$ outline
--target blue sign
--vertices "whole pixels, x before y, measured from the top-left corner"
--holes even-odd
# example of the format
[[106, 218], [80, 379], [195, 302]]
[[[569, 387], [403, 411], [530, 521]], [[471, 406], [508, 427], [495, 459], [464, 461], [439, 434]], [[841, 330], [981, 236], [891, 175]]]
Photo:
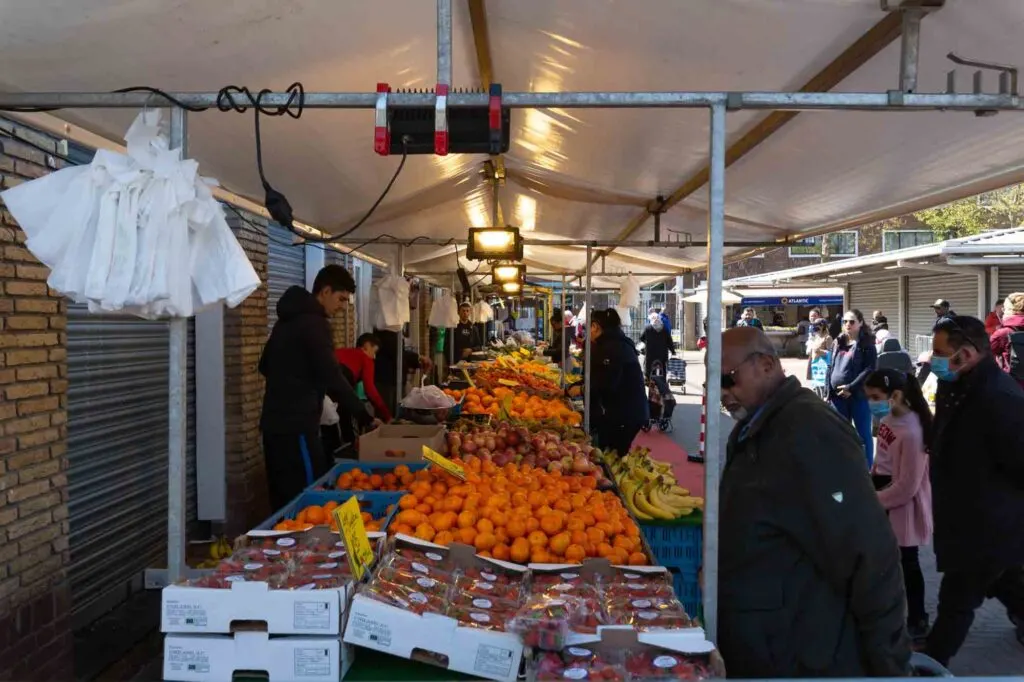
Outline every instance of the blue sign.
[[818, 306], [843, 305], [843, 296], [824, 295], [824, 296], [780, 297], [744, 297], [741, 302], [741, 305], [748, 306], [768, 306], [789, 305], [812, 306]]

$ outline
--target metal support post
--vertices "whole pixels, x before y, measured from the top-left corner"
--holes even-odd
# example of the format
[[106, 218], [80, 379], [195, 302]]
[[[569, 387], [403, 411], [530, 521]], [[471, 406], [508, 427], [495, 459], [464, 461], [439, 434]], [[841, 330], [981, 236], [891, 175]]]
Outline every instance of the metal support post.
[[[449, 368], [455, 364], [455, 328], [447, 329], [449, 349]], [[456, 291], [457, 291], [457, 276], [452, 273], [452, 295], [456, 302], [457, 306], [460, 304]]]
[[[168, 497], [167, 554], [168, 580], [172, 583], [181, 580], [187, 567], [185, 562], [186, 548], [187, 470], [186, 457], [187, 435], [187, 359], [188, 319], [182, 317], [170, 319], [169, 358], [168, 433]], [[175, 108], [171, 110], [170, 127], [170, 148], [179, 148], [183, 159], [187, 154], [187, 112], [183, 109]]]
[[592, 249], [588, 244], [586, 248], [586, 263], [585, 308], [587, 314], [585, 322], [587, 329], [585, 333], [584, 368], [584, 431], [589, 434], [590, 430], [591, 404], [591, 386], [590, 382], [591, 372], [592, 339], [590, 332], [590, 328], [593, 317], [591, 289]]
[[920, 8], [909, 7], [901, 10], [902, 30], [901, 34], [900, 79], [900, 88], [903, 93], [912, 93], [917, 89], [919, 57], [921, 21], [924, 15], [924, 10]]
[[720, 426], [721, 417], [722, 327], [721, 310], [722, 298], [724, 214], [725, 189], [726, 111], [724, 105], [711, 108], [710, 132], [709, 212], [707, 262], [708, 321], [706, 367], [707, 401], [705, 476], [704, 545], [703, 568], [703, 602], [705, 629], [709, 639], [715, 642], [717, 629], [719, 488], [722, 465]]
[[[397, 417], [400, 407], [405, 385], [405, 368], [403, 367], [404, 351], [404, 330], [400, 328], [397, 332], [396, 357], [396, 384], [394, 410], [393, 414]], [[398, 276], [404, 276], [404, 258], [405, 246], [399, 245], [397, 248], [397, 255], [394, 269], [394, 273]]]
[[562, 383], [563, 387], [566, 385], [568, 378], [569, 359], [570, 355], [569, 350], [571, 346], [569, 340], [564, 336], [568, 333], [568, 329], [564, 323], [564, 318], [567, 304], [566, 293], [566, 276], [563, 274], [561, 278], [561, 308], [563, 312], [563, 319], [559, 322], [562, 326], [562, 348], [560, 349], [562, 361]]
[[443, 85], [451, 85], [452, 81], [452, 4], [451, 0], [437, 0], [436, 6], [437, 12], [436, 30], [437, 34], [437, 83]]

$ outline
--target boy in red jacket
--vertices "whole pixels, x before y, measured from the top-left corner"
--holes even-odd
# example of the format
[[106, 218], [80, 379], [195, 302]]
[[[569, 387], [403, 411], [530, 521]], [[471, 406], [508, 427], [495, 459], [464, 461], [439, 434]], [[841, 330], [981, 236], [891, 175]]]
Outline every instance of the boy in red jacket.
[[349, 376], [352, 385], [362, 381], [366, 395], [375, 410], [376, 417], [386, 422], [391, 420], [391, 414], [375, 385], [374, 378], [375, 358], [380, 346], [380, 341], [375, 335], [367, 333], [358, 337], [355, 348], [342, 348], [335, 351], [337, 361]]

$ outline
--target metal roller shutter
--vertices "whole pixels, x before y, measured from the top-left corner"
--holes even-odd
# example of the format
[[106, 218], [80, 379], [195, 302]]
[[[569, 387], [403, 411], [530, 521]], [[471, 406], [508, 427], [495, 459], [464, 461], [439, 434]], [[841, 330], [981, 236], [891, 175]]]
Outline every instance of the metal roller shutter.
[[896, 334], [902, 345], [906, 340], [901, 338], [900, 331], [903, 327], [899, 315], [899, 282], [896, 277], [890, 280], [866, 282], [851, 282], [849, 286], [849, 299], [846, 303], [846, 309], [859, 309], [868, 321], [874, 311], [879, 309], [888, 320], [888, 326], [892, 333]]
[[908, 294], [909, 337], [908, 348], [912, 353], [920, 353], [931, 349], [932, 328], [935, 322], [935, 314], [931, 307], [935, 300], [941, 298], [948, 300], [953, 311], [965, 315], [976, 315], [978, 304], [978, 281], [976, 275], [947, 275], [917, 276], [911, 275], [909, 279]]
[[1005, 296], [1017, 292], [1024, 292], [1024, 267], [1020, 266], [1001, 266], [998, 271], [999, 285], [999, 289], [996, 293], [997, 296]]
[[[68, 470], [70, 534], [70, 575], [76, 624], [85, 625], [127, 597], [132, 585], [140, 586], [143, 569], [162, 566], [165, 561], [167, 509], [167, 468], [169, 349], [169, 324], [165, 321], [148, 321], [128, 316], [90, 315], [84, 305], [71, 304], [68, 313]], [[189, 320], [188, 363], [187, 521], [196, 521], [195, 380], [194, 323]]]
[[282, 294], [291, 286], [305, 286], [305, 246], [293, 245], [295, 234], [276, 224], [270, 224], [268, 230], [268, 266], [267, 270], [268, 300], [268, 332], [277, 320], [276, 305]]

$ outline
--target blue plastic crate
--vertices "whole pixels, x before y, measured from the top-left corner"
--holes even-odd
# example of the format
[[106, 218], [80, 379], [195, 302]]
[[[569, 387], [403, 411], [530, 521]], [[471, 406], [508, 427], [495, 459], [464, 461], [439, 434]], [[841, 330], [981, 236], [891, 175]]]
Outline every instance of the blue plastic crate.
[[702, 525], [698, 523], [652, 524], [645, 523], [640, 526], [657, 563], [672, 569], [677, 569], [684, 572], [696, 574], [702, 564]]
[[[361, 462], [356, 460], [339, 462], [326, 474], [314, 482], [308, 491], [327, 490], [336, 490], [335, 484], [339, 476], [356, 468], [371, 474], [376, 473], [382, 475], [388, 473], [392, 473], [398, 464]], [[426, 462], [406, 464], [410, 471], [414, 473], [426, 467]]]
[[359, 500], [360, 508], [377, 518], [386, 515], [388, 505], [396, 505], [394, 509], [382, 525], [382, 530], [386, 528], [397, 508], [398, 501], [406, 493], [398, 492], [363, 492], [331, 491], [317, 491], [309, 490], [302, 493], [294, 499], [289, 504], [255, 527], [258, 530], [269, 530], [280, 521], [287, 518], [293, 518], [304, 508], [311, 505], [321, 506], [332, 500], [340, 504], [344, 503], [354, 495]]
[[685, 571], [675, 568], [669, 567], [669, 571], [673, 577], [673, 586], [677, 597], [683, 605], [688, 615], [692, 618], [703, 618], [702, 607], [702, 594], [699, 585], [698, 572]]

